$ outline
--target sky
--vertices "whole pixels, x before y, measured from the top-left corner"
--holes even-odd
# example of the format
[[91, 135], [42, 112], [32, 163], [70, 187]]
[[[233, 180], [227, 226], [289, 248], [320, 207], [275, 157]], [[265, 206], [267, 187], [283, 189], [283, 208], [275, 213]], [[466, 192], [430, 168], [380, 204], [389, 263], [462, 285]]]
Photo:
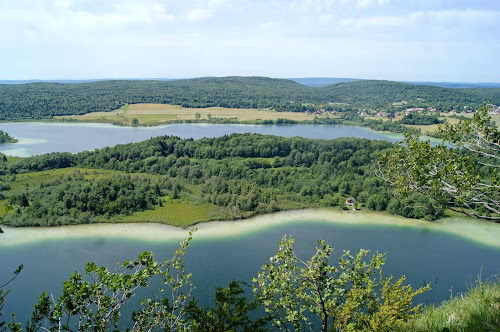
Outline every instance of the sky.
[[0, 80], [139, 78], [186, 78], [208, 76], [261, 76], [285, 78], [314, 77], [338, 77], [408, 81], [500, 82], [500, 0], [221, 0], [0, 0]]

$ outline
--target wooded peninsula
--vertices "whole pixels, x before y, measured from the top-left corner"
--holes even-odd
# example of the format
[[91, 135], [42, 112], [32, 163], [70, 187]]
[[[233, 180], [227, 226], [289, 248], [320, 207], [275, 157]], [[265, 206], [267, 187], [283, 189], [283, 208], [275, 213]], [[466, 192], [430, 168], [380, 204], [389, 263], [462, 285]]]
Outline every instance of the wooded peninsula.
[[200, 221], [243, 218], [254, 214], [309, 207], [329, 206], [347, 210], [346, 199], [350, 197], [356, 200], [354, 208], [383, 211], [408, 217], [433, 220], [446, 215], [437, 203], [425, 196], [415, 193], [405, 198], [394, 197], [389, 186], [375, 174], [374, 162], [379, 154], [393, 145], [389, 142], [352, 138], [329, 140], [315, 140], [298, 137], [288, 138], [255, 134], [233, 134], [221, 137], [196, 140], [167, 136], [153, 138], [143, 142], [127, 144], [74, 154], [64, 153], [52, 153], [1, 164], [4, 181], [1, 186], [4, 205], [10, 204], [16, 207], [15, 213], [7, 214], [4, 224], [18, 226], [40, 226], [100, 222], [121, 220], [156, 221], [186, 227]]

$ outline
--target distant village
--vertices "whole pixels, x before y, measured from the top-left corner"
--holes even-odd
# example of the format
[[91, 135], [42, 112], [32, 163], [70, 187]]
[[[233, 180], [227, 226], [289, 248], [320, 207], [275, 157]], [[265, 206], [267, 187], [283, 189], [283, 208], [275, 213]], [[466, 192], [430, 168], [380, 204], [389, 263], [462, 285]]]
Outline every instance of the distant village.
[[[424, 114], [428, 112], [439, 113], [446, 113], [459, 115], [462, 114], [462, 115], [475, 112], [472, 108], [468, 106], [464, 106], [464, 109], [462, 110], [453, 109], [448, 112], [431, 107], [424, 108], [422, 107], [415, 107], [407, 108], [403, 110], [399, 110], [393, 113], [395, 117], [400, 116], [408, 115], [412, 113]], [[377, 111], [362, 109], [358, 109], [357, 113], [363, 117], [390, 117], [392, 113], [384, 111]], [[340, 112], [336, 110], [317, 109], [315, 110], [306, 110], [305, 113], [306, 115], [325, 116], [334, 116]], [[489, 114], [492, 115], [500, 114], [500, 106], [492, 104], [487, 104], [490, 109]]]

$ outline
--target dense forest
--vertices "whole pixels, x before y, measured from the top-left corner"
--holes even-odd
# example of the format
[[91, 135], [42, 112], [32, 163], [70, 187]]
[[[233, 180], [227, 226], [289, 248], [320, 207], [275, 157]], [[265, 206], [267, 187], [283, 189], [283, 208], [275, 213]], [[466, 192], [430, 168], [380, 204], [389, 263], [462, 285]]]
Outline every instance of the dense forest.
[[[415, 218], [424, 218], [431, 220], [444, 216], [444, 211], [432, 200], [417, 193], [403, 198], [394, 197], [389, 186], [374, 174], [376, 156], [393, 146], [390, 142], [351, 138], [328, 140], [315, 140], [297, 137], [291, 138], [253, 134], [233, 134], [217, 138], [207, 138], [196, 140], [167, 136], [153, 138], [143, 142], [126, 144], [77, 154], [55, 153], [28, 158], [12, 163], [3, 163], [4, 197], [8, 203], [17, 207], [16, 212], [7, 215], [6, 224], [15, 225], [51, 225], [103, 221], [110, 216], [130, 213], [154, 208], [166, 198], [192, 200], [220, 207], [231, 212], [231, 217], [237, 218], [257, 213], [316, 206], [329, 206], [346, 209], [346, 199], [352, 196], [357, 200], [356, 208], [365, 208]], [[14, 190], [17, 174], [63, 169], [69, 167], [82, 168], [59, 180], [44, 182]], [[91, 169], [116, 170], [124, 174], [100, 178], [81, 174]]]
[[22, 84], [0, 84], [0, 120], [45, 119], [58, 115], [75, 115], [98, 111], [112, 111], [126, 104], [145, 103], [156, 103], [181, 105], [185, 107], [213, 107], [252, 108], [256, 109], [271, 108], [280, 111], [290, 111], [303, 112], [310, 108], [320, 107], [353, 110], [360, 108], [394, 110], [399, 107], [392, 104], [404, 101], [408, 103], [403, 107], [436, 107], [445, 111], [466, 106], [478, 107], [487, 100], [500, 105], [500, 88], [487, 88], [453, 89], [423, 85], [416, 85], [396, 82], [368, 80], [338, 83], [322, 87], [308, 87], [290, 80], [259, 77], [225, 77], [223, 78], [204, 78], [170, 81], [149, 81], [135, 80], [103, 81], [71, 84], [51, 83], [45, 82]]

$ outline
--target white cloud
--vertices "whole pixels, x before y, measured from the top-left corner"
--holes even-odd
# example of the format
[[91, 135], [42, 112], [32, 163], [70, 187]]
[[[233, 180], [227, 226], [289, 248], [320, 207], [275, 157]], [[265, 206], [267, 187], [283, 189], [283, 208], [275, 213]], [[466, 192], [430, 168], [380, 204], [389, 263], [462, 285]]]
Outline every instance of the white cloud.
[[466, 28], [471, 29], [475, 27], [480, 27], [490, 23], [495, 22], [500, 20], [500, 12], [483, 11], [473, 10], [443, 10], [441, 11], [421, 11], [406, 13], [398, 15], [386, 16], [363, 16], [355, 18], [351, 17], [344, 18], [339, 21], [339, 24], [344, 27], [349, 27], [367, 31], [374, 31], [374, 29], [398, 28], [409, 29], [417, 28], [420, 29], [429, 29], [436, 30], [454, 28]]
[[356, 7], [359, 8], [367, 8], [373, 6], [376, 1], [377, 0], [357, 0], [356, 3]]
[[186, 17], [188, 21], [193, 22], [195, 22], [211, 18], [212, 16], [212, 10], [208, 9], [194, 9], [190, 11], [189, 11]]
[[331, 23], [334, 19], [334, 16], [332, 15], [320, 15], [319, 18], [319, 22], [322, 24], [327, 24]]
[[219, 6], [225, 4], [226, 2], [226, 0], [209, 0], [208, 3], [209, 7], [215, 6]]
[[456, 9], [452, 10], [427, 11], [425, 15], [439, 23], [444, 24], [462, 23], [475, 24], [484, 24], [488, 22], [496, 21], [500, 20], [500, 11], [484, 10], [475, 10], [469, 9], [461, 10]]
[[356, 0], [356, 7], [359, 8], [363, 9], [372, 7], [376, 7], [376, 6], [380, 7], [388, 5], [390, 2], [390, 0]]
[[291, 6], [296, 8], [314, 10], [318, 11], [333, 10], [340, 10], [356, 8], [359, 9], [365, 9], [373, 7], [378, 7], [385, 6], [390, 4], [390, 0], [295, 0]]
[[36, 30], [41, 37], [49, 33], [51, 38], [69, 33], [77, 35], [86, 31], [99, 30], [110, 28], [124, 28], [139, 24], [144, 25], [169, 22], [174, 20], [175, 16], [167, 12], [166, 8], [159, 2], [155, 1], [142, 1], [139, 3], [128, 1], [123, 1], [111, 5], [104, 10], [94, 11], [87, 9], [79, 9], [72, 0], [57, 0], [53, 2], [31, 7], [29, 6], [24, 6], [16, 8], [8, 8], [0, 11], [0, 26], [9, 27], [10, 32], [19, 33], [25, 30]]
[[332, 9], [336, 4], [336, 0], [296, 0], [291, 4], [290, 8], [295, 8], [301, 10], [313, 10], [318, 12]]
[[266, 22], [264, 23], [263, 23], [259, 25], [261, 29], [266, 30], [271, 30], [276, 27], [276, 23], [274, 22]]
[[[467, 10], [464, 4], [467, 0], [405, 0], [401, 1], [379, 0], [294, 0], [292, 4], [290, 0], [104, 0], [0, 0], [0, 40], [3, 46], [0, 55], [0, 75], [5, 76], [8, 71], [21, 73], [28, 66], [42, 78], [53, 72], [70, 77], [76, 72], [101, 77], [190, 76], [234, 74], [285, 76], [331, 75], [364, 77], [374, 75], [376, 67], [382, 79], [384, 72], [396, 77], [399, 72], [409, 76], [432, 67], [439, 76], [439, 66], [432, 66], [433, 61], [441, 63], [448, 57], [458, 64], [453, 68], [463, 69], [466, 58], [478, 55], [454, 55], [464, 49], [484, 49], [490, 45], [500, 45], [497, 26], [500, 21], [500, 6], [474, 5], [473, 9]], [[425, 50], [425, 57], [419, 52], [414, 57], [402, 56], [397, 53], [409, 49]], [[479, 55], [492, 69], [496, 64], [492, 55]], [[155, 74], [155, 68], [164, 70]], [[463, 6], [453, 6], [455, 1]], [[205, 50], [200, 57], [199, 49]], [[446, 3], [445, 8], [437, 3]]]
[[[136, 44], [140, 44], [146, 35], [156, 35], [169, 28], [176, 19], [175, 15], [162, 3], [156, 0], [145, 0], [138, 2], [127, 0], [123, 0], [97, 7], [84, 6], [80, 3], [67, 0], [58, 0], [51, 3], [47, 2], [35, 2], [35, 6], [29, 6], [25, 4], [3, 9], [0, 4], [0, 41], [12, 43], [10, 49], [15, 45], [30, 45], [34, 51], [37, 47], [69, 49], [80, 48], [92, 49], [99, 54], [104, 46], [115, 47], [119, 45], [127, 45], [132, 47]], [[18, 0], [21, 4], [24, 0]]]

